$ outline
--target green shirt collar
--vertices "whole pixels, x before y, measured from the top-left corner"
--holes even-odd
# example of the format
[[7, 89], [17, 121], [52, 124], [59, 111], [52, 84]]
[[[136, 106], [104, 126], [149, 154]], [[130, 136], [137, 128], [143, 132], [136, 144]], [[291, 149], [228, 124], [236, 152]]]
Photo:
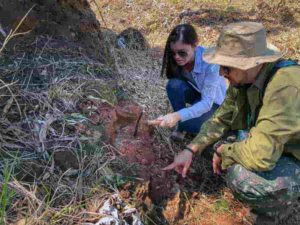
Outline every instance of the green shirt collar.
[[265, 84], [266, 83], [271, 72], [275, 65], [275, 64], [273, 61], [272, 63], [268, 63], [264, 64], [255, 81], [252, 86], [254, 86], [260, 90], [261, 91], [263, 91]]

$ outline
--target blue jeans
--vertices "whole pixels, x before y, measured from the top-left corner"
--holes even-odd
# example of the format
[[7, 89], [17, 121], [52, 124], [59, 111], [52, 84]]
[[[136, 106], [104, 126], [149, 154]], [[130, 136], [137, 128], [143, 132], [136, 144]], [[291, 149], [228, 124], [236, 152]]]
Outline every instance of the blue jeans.
[[[175, 112], [185, 108], [187, 103], [192, 105], [200, 101], [201, 101], [201, 94], [185, 81], [177, 78], [173, 78], [168, 81], [166, 88], [168, 97], [172, 107]], [[188, 120], [183, 122], [179, 122], [178, 125], [177, 131], [185, 131], [191, 133], [198, 133], [203, 123], [210, 118], [219, 106], [220, 105], [214, 104], [213, 105], [210, 111], [206, 113], [199, 117]]]

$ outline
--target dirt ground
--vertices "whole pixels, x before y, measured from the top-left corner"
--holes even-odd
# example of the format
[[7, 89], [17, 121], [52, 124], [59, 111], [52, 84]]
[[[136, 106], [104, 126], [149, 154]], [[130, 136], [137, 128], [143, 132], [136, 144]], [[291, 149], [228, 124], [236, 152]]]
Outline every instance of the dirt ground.
[[[115, 107], [105, 104], [92, 101], [81, 105], [84, 111], [94, 106], [98, 109], [92, 114], [90, 120], [93, 125], [105, 124], [105, 135], [108, 139], [106, 141], [118, 149], [120, 156], [128, 163], [137, 165], [135, 173], [137, 178], [144, 181], [137, 184], [128, 183], [119, 190], [124, 198], [134, 198], [137, 205], [141, 207], [146, 205], [148, 210], [154, 207], [162, 208], [155, 210], [156, 217], [152, 219], [158, 224], [244, 224], [243, 220], [248, 214], [247, 208], [235, 200], [229, 190], [225, 188], [222, 178], [212, 174], [212, 169], [210, 165], [210, 161], [211, 155], [207, 154], [204, 159], [196, 159], [193, 167], [186, 180], [172, 172], [160, 170], [173, 160], [173, 153], [169, 151], [168, 147], [160, 144], [159, 140], [155, 139], [154, 128], [147, 125], [148, 116], [142, 113], [142, 109], [135, 103], [128, 101], [120, 101]], [[89, 130], [88, 125], [80, 128], [82, 132], [93, 136], [93, 131]], [[182, 146], [175, 143], [169, 143], [176, 153]], [[218, 195], [222, 195], [222, 199], [218, 199]], [[127, 176], [132, 174], [122, 174]]]
[[[0, 16], [1, 26], [8, 35], [9, 30], [14, 28], [18, 25], [22, 18], [32, 6], [33, 8], [31, 12], [26, 18], [18, 30], [18, 32], [24, 32], [31, 31], [27, 38], [34, 37], [37, 35], [42, 35], [54, 37], [63, 37], [67, 39], [71, 42], [76, 43], [77, 51], [81, 51], [89, 56], [97, 59], [103, 62], [108, 60], [108, 56], [105, 53], [105, 47], [102, 40], [100, 29], [100, 23], [96, 18], [87, 1], [65, 0], [56, 1], [48, 0], [41, 1], [35, 0], [28, 0], [20, 1], [16, 0], [8, 1], [0, 1]], [[15, 41], [11, 41], [11, 45], [15, 44]]]

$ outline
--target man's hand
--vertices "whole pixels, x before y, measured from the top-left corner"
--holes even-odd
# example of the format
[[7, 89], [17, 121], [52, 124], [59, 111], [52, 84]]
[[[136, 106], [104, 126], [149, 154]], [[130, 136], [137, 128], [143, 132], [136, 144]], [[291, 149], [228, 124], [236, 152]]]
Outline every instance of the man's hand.
[[192, 159], [193, 153], [187, 150], [183, 150], [185, 151], [180, 152], [175, 158], [173, 163], [164, 168], [161, 169], [164, 170], [168, 170], [175, 169], [178, 173], [182, 175], [183, 178], [185, 178], [188, 170], [192, 162]]
[[167, 128], [171, 128], [175, 126], [180, 119], [180, 115], [176, 112], [172, 113], [170, 113], [164, 116], [161, 116], [154, 120], [152, 120], [148, 121], [148, 125], [161, 126], [159, 127]]
[[[222, 158], [220, 157], [215, 153], [214, 152], [213, 159], [213, 163], [212, 161], [213, 167], [213, 169], [214, 173], [220, 175], [221, 173], [221, 168]], [[222, 145], [217, 148], [217, 152], [220, 153], [223, 151], [223, 145]]]

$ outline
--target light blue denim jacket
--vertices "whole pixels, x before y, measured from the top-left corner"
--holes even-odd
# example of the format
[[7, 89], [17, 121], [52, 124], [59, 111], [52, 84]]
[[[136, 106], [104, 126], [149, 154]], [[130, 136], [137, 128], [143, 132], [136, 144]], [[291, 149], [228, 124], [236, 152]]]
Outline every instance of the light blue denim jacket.
[[201, 93], [202, 100], [187, 108], [182, 109], [178, 111], [182, 122], [190, 119], [200, 117], [205, 113], [211, 110], [213, 103], [221, 105], [225, 97], [227, 86], [225, 80], [225, 78], [219, 75], [219, 66], [214, 64], [209, 64], [204, 61], [202, 57], [204, 50], [203, 46], [198, 46], [195, 51], [195, 64], [192, 72], [192, 76], [195, 81], [197, 85], [196, 87], [192, 83], [188, 81], [193, 87]]

